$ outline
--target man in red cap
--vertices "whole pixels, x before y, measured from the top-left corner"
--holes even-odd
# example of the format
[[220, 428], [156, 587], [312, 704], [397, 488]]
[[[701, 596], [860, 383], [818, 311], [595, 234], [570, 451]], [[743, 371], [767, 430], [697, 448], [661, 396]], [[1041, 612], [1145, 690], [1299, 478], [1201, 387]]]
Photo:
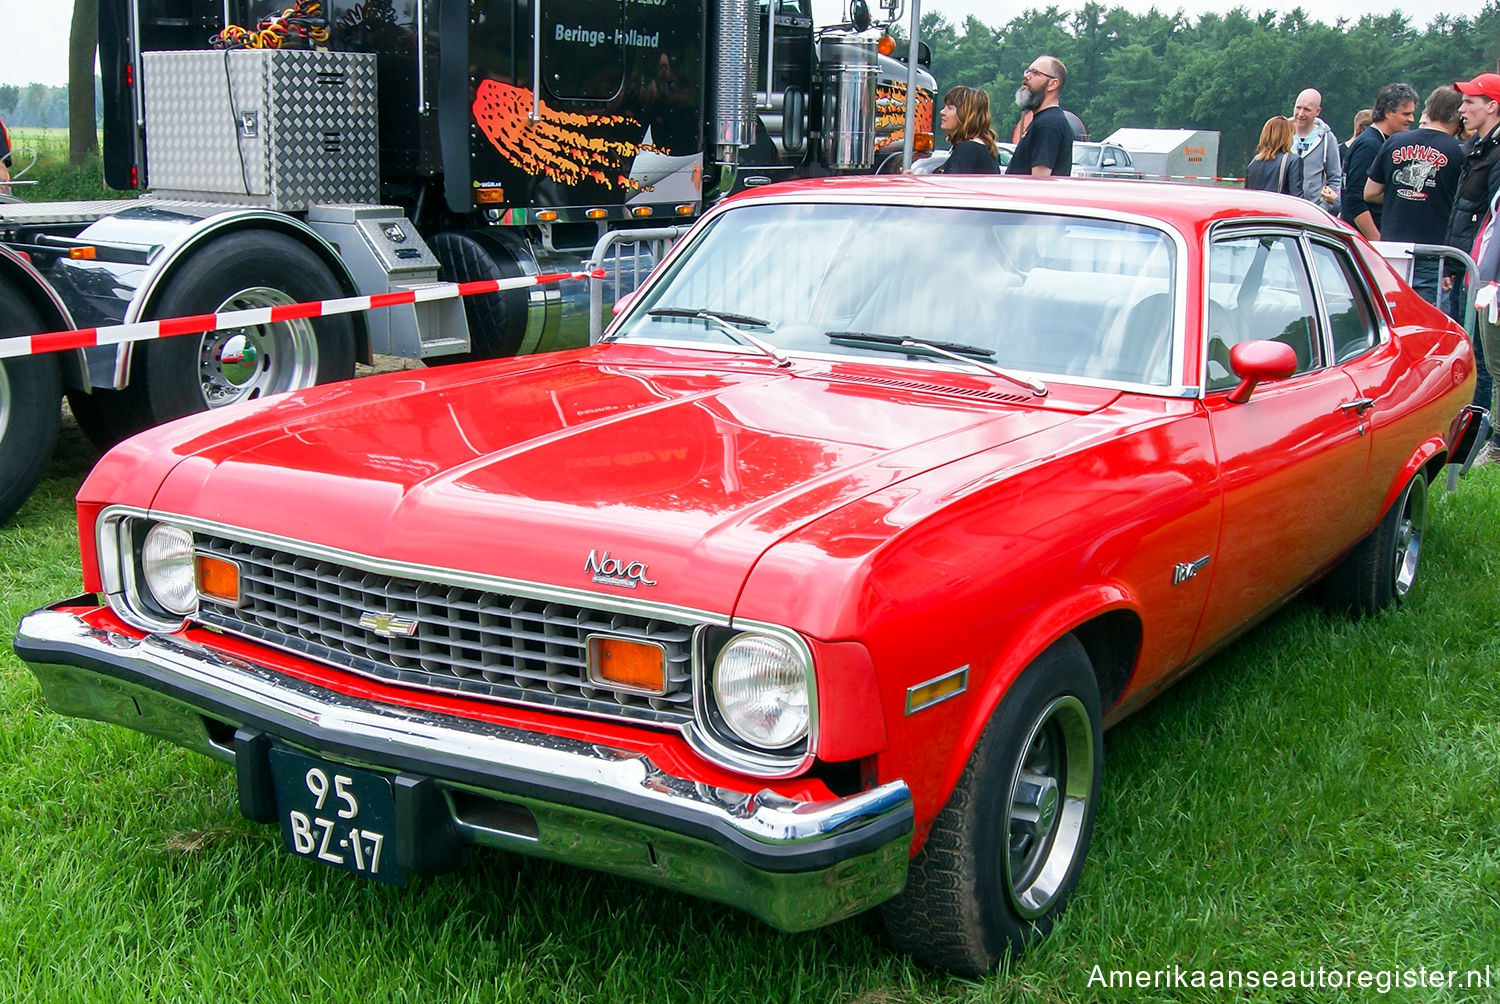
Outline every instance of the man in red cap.
[[[1470, 81], [1454, 84], [1463, 96], [1459, 112], [1466, 126], [1476, 132], [1466, 147], [1467, 159], [1460, 177], [1449, 224], [1446, 243], [1478, 255], [1477, 241], [1500, 187], [1500, 73], [1481, 73]], [[1493, 375], [1500, 366], [1500, 357], [1492, 360], [1484, 350], [1490, 347], [1483, 338], [1475, 338], [1475, 347], [1482, 359], [1474, 402], [1488, 408], [1492, 407]], [[1450, 315], [1462, 317], [1464, 287], [1460, 281], [1455, 283], [1449, 310]]]

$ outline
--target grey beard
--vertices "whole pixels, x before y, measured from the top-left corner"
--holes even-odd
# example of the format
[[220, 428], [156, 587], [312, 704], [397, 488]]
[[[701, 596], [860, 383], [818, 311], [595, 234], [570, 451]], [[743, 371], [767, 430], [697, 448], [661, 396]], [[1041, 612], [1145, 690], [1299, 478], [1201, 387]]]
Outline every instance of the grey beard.
[[1042, 104], [1042, 95], [1023, 85], [1017, 88], [1015, 95], [1015, 103], [1023, 111], [1035, 110]]

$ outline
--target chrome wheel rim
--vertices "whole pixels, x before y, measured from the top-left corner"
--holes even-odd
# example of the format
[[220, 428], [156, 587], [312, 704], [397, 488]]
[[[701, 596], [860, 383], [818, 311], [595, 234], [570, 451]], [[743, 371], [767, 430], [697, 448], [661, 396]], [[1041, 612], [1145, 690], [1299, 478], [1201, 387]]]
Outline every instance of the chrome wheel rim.
[[1037, 918], [1054, 904], [1079, 855], [1094, 785], [1094, 738], [1087, 710], [1075, 696], [1062, 696], [1050, 702], [1032, 724], [1009, 787], [1005, 823], [1007, 846], [1003, 863], [1008, 893], [1017, 912], [1025, 919]]
[[[250, 325], [206, 333], [200, 340], [198, 358], [199, 385], [205, 405], [212, 408], [315, 385], [318, 366], [317, 338], [310, 319], [299, 319]], [[267, 286], [244, 289], [228, 297], [214, 312], [269, 308], [297, 302], [285, 292]]]
[[1394, 584], [1397, 597], [1404, 597], [1414, 585], [1420, 560], [1421, 546], [1427, 522], [1427, 487], [1425, 478], [1419, 475], [1414, 478], [1407, 491], [1396, 533], [1394, 563]]
[[0, 361], [0, 441], [4, 438], [12, 418], [11, 392], [7, 365]]

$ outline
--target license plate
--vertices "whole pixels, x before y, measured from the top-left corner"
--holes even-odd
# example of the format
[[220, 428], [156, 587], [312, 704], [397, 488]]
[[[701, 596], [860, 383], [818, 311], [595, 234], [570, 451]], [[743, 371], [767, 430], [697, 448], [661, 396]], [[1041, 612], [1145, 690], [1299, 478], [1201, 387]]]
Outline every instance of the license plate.
[[272, 746], [268, 752], [278, 814], [286, 847], [294, 854], [393, 885], [405, 886], [405, 877], [398, 865], [394, 841], [396, 813], [390, 783], [385, 777]]

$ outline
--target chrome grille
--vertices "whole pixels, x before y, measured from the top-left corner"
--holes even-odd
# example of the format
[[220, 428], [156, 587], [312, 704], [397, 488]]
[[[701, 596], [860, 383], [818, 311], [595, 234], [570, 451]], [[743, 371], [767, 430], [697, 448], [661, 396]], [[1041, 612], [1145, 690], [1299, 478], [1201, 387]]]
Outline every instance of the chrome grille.
[[[201, 532], [195, 536], [196, 551], [235, 562], [240, 570], [241, 604], [238, 608], [204, 598], [197, 618], [200, 622], [382, 680], [454, 693], [671, 724], [692, 720], [691, 669], [693, 625], [468, 587], [393, 576]], [[659, 696], [621, 693], [592, 683], [587, 674], [586, 652], [588, 636], [601, 633], [653, 642], [666, 650], [667, 692]], [[362, 615], [373, 613], [417, 620], [412, 636], [384, 637], [360, 625]]]

